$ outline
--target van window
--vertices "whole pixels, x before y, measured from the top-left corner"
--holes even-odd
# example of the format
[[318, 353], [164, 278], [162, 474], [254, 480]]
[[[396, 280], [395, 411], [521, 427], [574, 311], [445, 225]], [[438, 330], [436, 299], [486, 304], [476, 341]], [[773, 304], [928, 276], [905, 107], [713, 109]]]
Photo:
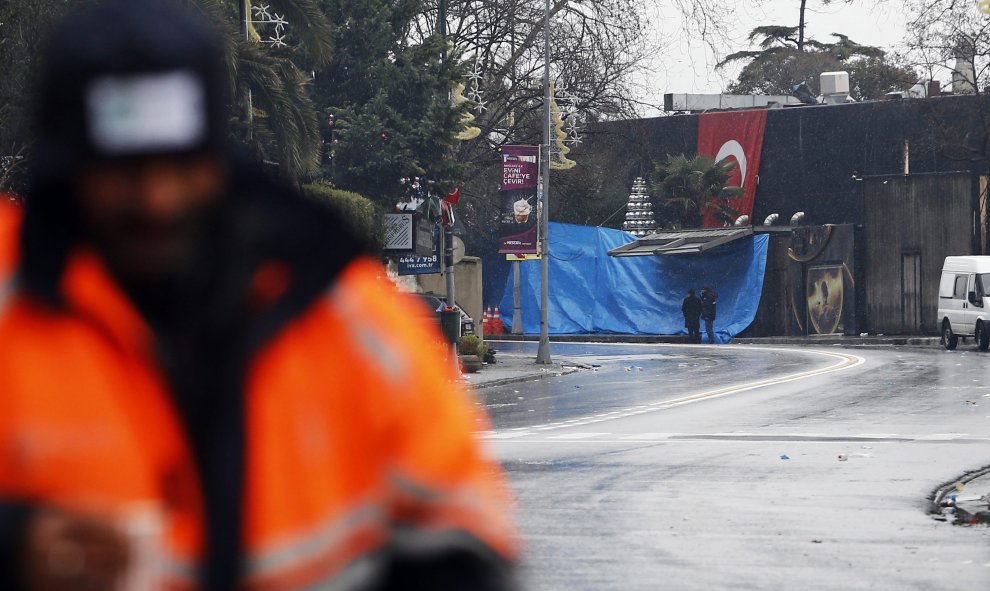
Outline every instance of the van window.
[[943, 273], [941, 277], [939, 288], [939, 298], [952, 298], [954, 289], [955, 275], [950, 273]]
[[968, 275], [955, 275], [955, 284], [953, 297], [957, 299], [966, 299], [967, 295], [967, 289]]
[[982, 298], [989, 295], [987, 289], [990, 285], [990, 273], [976, 274], [975, 290], [978, 298]]

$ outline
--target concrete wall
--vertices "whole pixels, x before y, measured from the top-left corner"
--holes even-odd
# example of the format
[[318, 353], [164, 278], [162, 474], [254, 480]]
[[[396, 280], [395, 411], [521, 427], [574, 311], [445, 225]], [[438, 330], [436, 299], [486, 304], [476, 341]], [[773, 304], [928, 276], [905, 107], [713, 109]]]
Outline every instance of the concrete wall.
[[[455, 266], [454, 277], [455, 297], [458, 304], [474, 319], [476, 332], [480, 334], [481, 330], [483, 310], [482, 289], [482, 282], [483, 276], [481, 258], [466, 256]], [[432, 292], [442, 296], [446, 294], [446, 277], [440, 274], [416, 276], [422, 292]]]

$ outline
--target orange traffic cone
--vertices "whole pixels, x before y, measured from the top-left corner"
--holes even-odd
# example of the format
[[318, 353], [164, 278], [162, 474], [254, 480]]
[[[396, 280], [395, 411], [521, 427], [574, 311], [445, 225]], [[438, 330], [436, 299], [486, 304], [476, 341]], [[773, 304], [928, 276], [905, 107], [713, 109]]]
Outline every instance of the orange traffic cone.
[[482, 326], [482, 335], [484, 336], [490, 334], [491, 327], [490, 326], [490, 315], [491, 305], [483, 311]]
[[492, 326], [492, 334], [496, 336], [501, 336], [504, 332], [504, 326], [500, 317], [499, 307], [496, 305], [494, 309], [494, 315], [491, 322]]

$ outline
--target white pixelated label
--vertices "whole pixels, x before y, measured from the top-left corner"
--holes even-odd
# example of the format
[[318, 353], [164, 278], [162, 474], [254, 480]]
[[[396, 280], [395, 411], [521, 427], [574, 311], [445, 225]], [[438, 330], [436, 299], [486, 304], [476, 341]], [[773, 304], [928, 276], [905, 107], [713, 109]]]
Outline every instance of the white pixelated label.
[[207, 131], [206, 98], [202, 82], [193, 74], [185, 70], [166, 73], [129, 76], [110, 76], [98, 78], [91, 83], [86, 95], [87, 121], [90, 140], [102, 152], [121, 155], [160, 151], [180, 151], [193, 148], [203, 140]]

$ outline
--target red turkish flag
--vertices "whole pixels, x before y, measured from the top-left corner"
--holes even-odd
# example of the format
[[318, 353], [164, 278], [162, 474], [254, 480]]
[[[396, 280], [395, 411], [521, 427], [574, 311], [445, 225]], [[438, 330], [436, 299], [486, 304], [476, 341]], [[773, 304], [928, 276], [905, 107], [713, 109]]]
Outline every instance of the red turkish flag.
[[[732, 172], [727, 186], [743, 187], [742, 195], [730, 201], [730, 205], [740, 214], [752, 217], [758, 180], [759, 166], [767, 115], [767, 110], [747, 110], [741, 111], [706, 113], [700, 115], [698, 129], [698, 155], [707, 155], [718, 161], [729, 159], [736, 161], [737, 166]], [[704, 216], [703, 227], [709, 228], [722, 226], [712, 211], [707, 209]]]

